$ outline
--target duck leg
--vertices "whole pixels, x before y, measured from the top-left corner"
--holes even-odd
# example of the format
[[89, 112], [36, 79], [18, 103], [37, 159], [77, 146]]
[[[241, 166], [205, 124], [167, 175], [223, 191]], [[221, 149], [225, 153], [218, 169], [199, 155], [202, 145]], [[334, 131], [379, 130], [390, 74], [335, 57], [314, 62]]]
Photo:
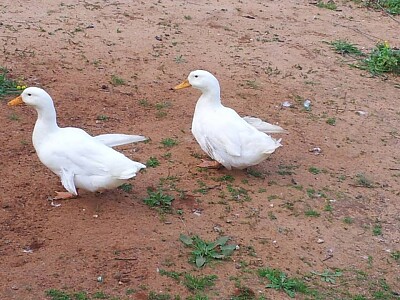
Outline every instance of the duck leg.
[[211, 169], [219, 169], [222, 165], [217, 161], [215, 161], [205, 160], [203, 158], [201, 163], [197, 165], [197, 167]]
[[54, 203], [54, 200], [64, 200], [71, 199], [77, 197], [77, 196], [69, 192], [61, 192], [55, 191], [56, 195], [57, 196], [52, 197], [48, 197], [48, 201], [50, 201], [51, 206], [56, 207], [58, 207], [62, 204], [56, 203]]

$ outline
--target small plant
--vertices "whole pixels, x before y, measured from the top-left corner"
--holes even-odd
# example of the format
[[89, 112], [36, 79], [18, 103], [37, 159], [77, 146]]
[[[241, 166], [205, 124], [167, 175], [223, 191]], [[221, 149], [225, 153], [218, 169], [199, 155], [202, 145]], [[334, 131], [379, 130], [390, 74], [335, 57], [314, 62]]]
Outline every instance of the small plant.
[[99, 115], [98, 115], [96, 119], [96, 120], [101, 121], [108, 121], [109, 119], [109, 117], [105, 115], [101, 115], [103, 114]]
[[318, 167], [311, 166], [308, 170], [309, 172], [315, 175], [319, 174], [320, 172], [321, 174], [321, 169], [317, 168]]
[[333, 126], [337, 125], [336, 124], [336, 118], [332, 117], [330, 119], [329, 117], [326, 121], [327, 124]]
[[249, 88], [257, 90], [261, 89], [261, 87], [259, 83], [255, 80], [248, 80], [247, 79], [246, 84]]
[[373, 187], [373, 185], [372, 181], [367, 178], [366, 177], [364, 174], [360, 173], [356, 175], [356, 185], [364, 187], [371, 188]]
[[266, 268], [258, 270], [258, 276], [266, 278], [271, 282], [265, 287], [272, 288], [278, 290], [282, 290], [290, 297], [294, 299], [296, 292], [305, 293], [309, 290], [306, 285], [302, 280], [295, 278], [290, 278], [283, 272], [278, 269]]
[[221, 237], [213, 242], [208, 242], [203, 240], [199, 237], [195, 235], [191, 237], [181, 234], [180, 237], [180, 241], [186, 245], [194, 249], [191, 254], [192, 254], [193, 261], [199, 268], [204, 266], [209, 260], [218, 259], [224, 259], [232, 254], [235, 249], [236, 249], [236, 245], [232, 245], [226, 244], [230, 238], [226, 236]]
[[400, 1], [398, 0], [380, 0], [376, 1], [368, 1], [371, 2], [376, 2], [378, 7], [384, 9], [389, 13], [395, 15], [396, 15], [400, 14]]
[[50, 297], [51, 300], [89, 300], [89, 298], [85, 292], [79, 292], [71, 294], [66, 292], [54, 289], [51, 289], [46, 291], [46, 296]]
[[111, 83], [115, 86], [125, 85], [125, 80], [120, 77], [116, 75], [112, 75], [111, 78]]
[[338, 53], [342, 55], [349, 54], [357, 55], [359, 56], [363, 54], [356, 46], [346, 41], [341, 40], [337, 40], [330, 43], [330, 44], [334, 50]]
[[[253, 300], [257, 299], [256, 296], [255, 292], [250, 289], [250, 288], [243, 286], [239, 286], [241, 285], [237, 286], [237, 290], [234, 295], [229, 298], [231, 300]], [[261, 299], [260, 297], [259, 299]]]
[[216, 275], [196, 276], [189, 274], [185, 274], [183, 283], [189, 290], [194, 291], [204, 291], [206, 287], [211, 287], [215, 285], [215, 282], [218, 277]]
[[337, 6], [334, 1], [330, 0], [326, 2], [322, 1], [319, 1], [317, 4], [318, 7], [327, 9], [332, 10], [336, 10], [337, 8]]
[[147, 188], [148, 197], [143, 200], [145, 204], [151, 207], [160, 207], [162, 211], [170, 211], [171, 209], [172, 202], [174, 199], [174, 197], [170, 195], [166, 194], [165, 195], [161, 189], [155, 190], [151, 188]]
[[391, 48], [389, 44], [386, 42], [377, 45], [368, 56], [367, 58], [363, 60], [359, 68], [369, 71], [372, 75], [378, 75], [384, 73], [389, 73], [400, 74], [400, 50], [396, 50]]
[[236, 179], [231, 175], [224, 175], [220, 177], [215, 179], [215, 181], [220, 182], [232, 182]]
[[189, 15], [185, 15], [184, 18], [186, 20], [192, 20], [192, 17]]
[[159, 274], [165, 276], [169, 277], [177, 281], [181, 280], [180, 279], [180, 276], [183, 274], [178, 272], [172, 271], [167, 271], [163, 269], [159, 269]]
[[103, 292], [99, 291], [93, 294], [93, 296], [94, 299], [108, 299], [109, 297], [108, 295]]
[[320, 213], [314, 210], [310, 209], [308, 210], [307, 210], [304, 212], [306, 216], [313, 217], [319, 217], [320, 215]]
[[11, 94], [17, 94], [19, 93], [27, 87], [23, 85], [17, 85], [19, 84], [15, 81], [8, 78], [8, 71], [5, 67], [0, 67], [0, 97]]
[[177, 56], [176, 56], [174, 60], [175, 60], [175, 62], [179, 64], [181, 63], [185, 63], [186, 61], [183, 56], [184, 55], [179, 55]]
[[132, 190], [132, 184], [126, 183], [122, 184], [120, 187], [119, 185], [119, 189], [120, 189], [125, 192], [130, 193]]
[[166, 138], [162, 140], [161, 143], [164, 147], [168, 147], [168, 148], [178, 145], [178, 141], [174, 140], [176, 139], [168, 138]]
[[343, 221], [344, 223], [349, 225], [353, 223], [354, 221], [354, 219], [350, 217], [347, 216], [343, 218]]
[[233, 200], [240, 201], [251, 201], [251, 197], [248, 195], [248, 191], [245, 189], [241, 187], [234, 187], [230, 184], [228, 184], [227, 187], [228, 192], [230, 193]]
[[150, 300], [172, 300], [172, 296], [169, 294], [163, 293], [159, 293], [159, 294], [153, 291], [152, 290], [149, 294], [147, 299]]
[[382, 235], [382, 228], [381, 224], [378, 223], [374, 225], [372, 231], [374, 236], [377, 236]]
[[260, 172], [250, 168], [247, 169], [247, 174], [249, 174], [251, 176], [258, 178], [265, 178], [264, 174]]
[[296, 167], [297, 166], [289, 165], [278, 165], [278, 169], [277, 173], [280, 175], [290, 175], [295, 174], [294, 170]]
[[160, 165], [160, 163], [156, 157], [151, 157], [147, 160], [146, 165], [148, 167], [154, 168]]
[[344, 273], [339, 270], [334, 271], [336, 272], [332, 272], [329, 270], [324, 270], [324, 272], [320, 273], [312, 271], [311, 274], [315, 275], [320, 276], [322, 281], [333, 284], [335, 284], [336, 281], [335, 278], [340, 277], [343, 275], [343, 274]]
[[400, 251], [395, 251], [391, 253], [391, 257], [397, 261], [398, 262], [400, 262]]
[[143, 98], [144, 99], [139, 99], [138, 101], [140, 106], [146, 107], [150, 107], [151, 105], [148, 100]]

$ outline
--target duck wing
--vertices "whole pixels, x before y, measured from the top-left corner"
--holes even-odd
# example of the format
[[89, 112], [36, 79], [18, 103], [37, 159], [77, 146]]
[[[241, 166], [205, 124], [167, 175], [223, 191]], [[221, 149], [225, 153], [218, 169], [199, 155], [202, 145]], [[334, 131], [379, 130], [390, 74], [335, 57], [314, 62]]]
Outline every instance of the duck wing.
[[148, 138], [138, 135], [117, 134], [102, 134], [100, 135], [94, 136], [95, 139], [99, 141], [105, 145], [109, 147], [113, 147], [122, 145], [144, 141], [148, 139]]

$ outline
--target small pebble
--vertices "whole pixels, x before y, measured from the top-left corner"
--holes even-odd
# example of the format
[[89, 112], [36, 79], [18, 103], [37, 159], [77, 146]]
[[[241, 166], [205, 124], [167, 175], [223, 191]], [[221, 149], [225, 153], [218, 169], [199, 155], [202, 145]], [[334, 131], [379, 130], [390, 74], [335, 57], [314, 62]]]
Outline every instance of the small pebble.
[[291, 107], [292, 105], [289, 101], [285, 101], [282, 103], [282, 107], [287, 108]]
[[359, 110], [360, 111], [356, 111], [355, 113], [360, 116], [366, 116], [369, 114], [367, 112]]
[[307, 99], [306, 99], [303, 104], [303, 105], [306, 110], [310, 110], [311, 108], [311, 100]]
[[318, 245], [319, 244], [325, 243], [324, 242], [324, 240], [320, 238], [317, 240]]

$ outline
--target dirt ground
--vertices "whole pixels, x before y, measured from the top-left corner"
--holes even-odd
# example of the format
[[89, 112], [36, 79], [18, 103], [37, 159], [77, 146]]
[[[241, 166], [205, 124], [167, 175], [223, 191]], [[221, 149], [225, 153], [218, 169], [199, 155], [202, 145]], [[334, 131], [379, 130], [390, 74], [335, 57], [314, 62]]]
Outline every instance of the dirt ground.
[[[318, 290], [321, 299], [375, 299], [397, 299], [400, 292], [400, 264], [393, 254], [400, 250], [399, 192], [400, 188], [399, 77], [372, 77], [366, 72], [349, 66], [353, 59], [336, 54], [328, 43], [338, 39], [351, 41], [367, 51], [383, 40], [399, 47], [399, 18], [349, 2], [338, 2], [338, 10], [324, 9], [306, 1], [255, 1], [239, 0], [195, 1], [165, 0], [151, 1], [69, 0], [41, 1], [3, 0], [0, 5], [1, 65], [9, 69], [12, 76], [29, 86], [41, 86], [54, 98], [59, 125], [79, 127], [94, 135], [111, 132], [140, 134], [151, 138], [151, 142], [117, 147], [127, 156], [144, 164], [154, 156], [161, 164], [145, 171], [132, 180], [132, 192], [119, 189], [99, 194], [81, 192], [79, 198], [62, 202], [60, 207], [52, 207], [46, 199], [62, 188], [59, 178], [40, 163], [30, 140], [37, 113], [30, 107], [9, 108], [6, 104], [11, 97], [1, 99], [0, 138], [1, 149], [0, 172], [0, 299], [47, 299], [46, 290], [55, 289], [70, 292], [87, 291], [90, 296], [100, 291], [117, 299], [148, 299], [151, 292], [178, 295], [183, 299], [195, 294], [179, 282], [161, 274], [159, 270], [218, 276], [214, 286], [204, 292], [211, 299], [230, 299], [238, 294], [238, 286], [250, 288], [255, 295], [246, 299], [289, 299], [285, 292], [266, 288], [268, 282], [257, 275], [258, 268], [278, 268], [292, 277], [303, 278], [309, 287]], [[223, 103], [244, 115], [253, 115], [284, 127], [289, 132], [281, 136], [283, 145], [267, 160], [249, 171], [203, 170], [197, 168], [202, 152], [190, 132], [192, 115], [200, 91], [193, 89], [172, 91], [194, 69], [210, 70], [220, 80]], [[189, 262], [190, 250], [179, 239], [180, 234], [197, 235], [208, 242], [224, 235], [239, 246], [230, 258], [199, 269]], [[161, 186], [164, 193], [175, 197], [172, 213], [163, 213], [144, 204], [148, 189]], [[325, 282], [310, 272], [342, 271], [335, 283]], [[178, 145], [167, 148], [161, 143], [166, 137], [176, 140]], [[305, 111], [302, 104], [305, 99], [311, 99], [311, 111]], [[380, 290], [388, 298], [376, 298]], [[298, 299], [314, 297], [295, 294]], [[282, 107], [287, 100], [293, 106]], [[232, 183], [220, 178], [234, 178]]]

